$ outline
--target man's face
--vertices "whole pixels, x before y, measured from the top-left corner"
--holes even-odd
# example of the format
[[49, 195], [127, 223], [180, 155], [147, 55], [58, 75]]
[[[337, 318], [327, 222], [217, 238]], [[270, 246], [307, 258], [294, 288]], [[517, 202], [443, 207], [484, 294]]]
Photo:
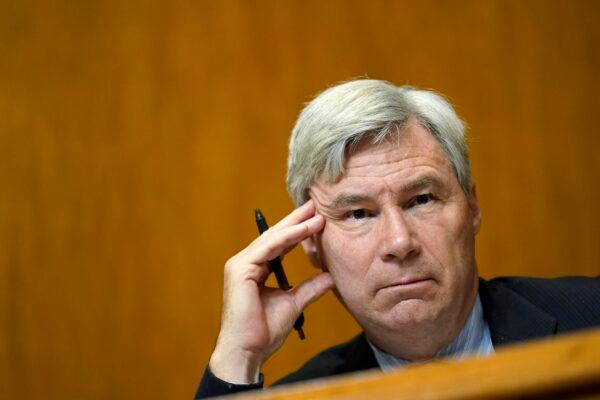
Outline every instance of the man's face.
[[375, 343], [386, 350], [386, 341], [398, 334], [417, 340], [422, 335], [442, 335], [437, 341], [444, 346], [460, 330], [472, 306], [477, 291], [477, 277], [474, 256], [474, 237], [479, 227], [480, 215], [475, 195], [466, 197], [440, 145], [423, 127], [414, 122], [403, 129], [400, 135], [380, 144], [362, 143], [347, 159], [343, 176], [335, 184], [317, 180], [310, 190], [310, 196], [315, 202], [317, 212], [323, 215], [326, 221], [323, 231], [305, 244], [305, 248], [314, 261], [332, 274], [338, 296]]

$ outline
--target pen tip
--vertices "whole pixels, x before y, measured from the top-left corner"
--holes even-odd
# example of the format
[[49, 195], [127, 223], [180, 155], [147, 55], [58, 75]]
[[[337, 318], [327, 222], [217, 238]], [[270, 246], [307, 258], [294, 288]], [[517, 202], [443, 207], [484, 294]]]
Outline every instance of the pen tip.
[[264, 218], [262, 214], [262, 213], [259, 208], [255, 208], [255, 216], [257, 219], [260, 218]]
[[302, 328], [298, 328], [298, 330], [297, 330], [300, 340], [305, 340], [305, 335]]

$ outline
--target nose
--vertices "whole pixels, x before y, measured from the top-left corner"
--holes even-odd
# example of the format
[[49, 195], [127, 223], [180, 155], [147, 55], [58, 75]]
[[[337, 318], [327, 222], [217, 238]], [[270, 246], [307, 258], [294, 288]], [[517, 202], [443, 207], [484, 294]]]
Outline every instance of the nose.
[[413, 226], [409, 222], [401, 209], [397, 207], [393, 207], [384, 211], [380, 220], [381, 248], [381, 258], [385, 261], [402, 261], [408, 258], [416, 255], [421, 251], [417, 236]]

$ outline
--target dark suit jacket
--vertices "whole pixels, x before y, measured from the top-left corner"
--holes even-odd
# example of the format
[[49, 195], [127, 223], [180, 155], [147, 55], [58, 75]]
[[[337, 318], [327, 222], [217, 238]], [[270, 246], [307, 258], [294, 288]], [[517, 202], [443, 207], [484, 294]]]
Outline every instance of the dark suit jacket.
[[[568, 277], [553, 279], [544, 279], [513, 277], [491, 279], [490, 281], [480, 279], [479, 293], [483, 308], [485, 318], [489, 326], [493, 344], [495, 348], [511, 343], [520, 342], [600, 325], [600, 278]], [[350, 341], [330, 348], [318, 354], [298, 370], [275, 383], [277, 385], [365, 370], [379, 367], [363, 332]], [[205, 390], [206, 372], [197, 394], [205, 397], [212, 394]], [[243, 390], [243, 387], [236, 387], [233, 391]]]

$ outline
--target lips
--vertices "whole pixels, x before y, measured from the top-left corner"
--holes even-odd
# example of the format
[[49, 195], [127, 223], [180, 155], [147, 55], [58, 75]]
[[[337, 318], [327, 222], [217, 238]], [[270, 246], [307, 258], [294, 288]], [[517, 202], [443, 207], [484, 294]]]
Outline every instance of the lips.
[[414, 277], [405, 278], [398, 281], [389, 285], [382, 287], [382, 289], [395, 288], [406, 288], [417, 287], [423, 284], [427, 283], [432, 280], [430, 278]]

